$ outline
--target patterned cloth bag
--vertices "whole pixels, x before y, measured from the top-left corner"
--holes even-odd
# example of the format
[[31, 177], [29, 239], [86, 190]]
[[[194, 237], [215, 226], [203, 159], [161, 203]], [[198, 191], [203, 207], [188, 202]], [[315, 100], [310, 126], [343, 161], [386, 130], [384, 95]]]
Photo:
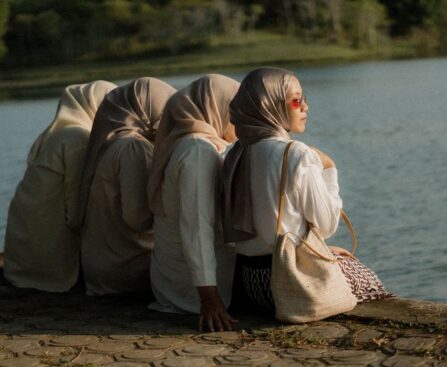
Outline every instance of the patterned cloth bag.
[[[280, 193], [276, 234], [277, 238], [272, 260], [271, 286], [276, 312], [276, 317], [279, 321], [293, 323], [301, 323], [319, 320], [341, 313], [352, 310], [357, 304], [357, 300], [338, 264], [337, 258], [333, 255], [316, 228], [309, 223], [309, 231], [305, 239], [291, 232], [282, 233], [282, 211], [287, 169], [288, 153], [292, 142], [286, 146], [283, 158], [280, 186]], [[355, 233], [347, 215], [342, 211], [341, 215], [351, 232], [354, 252], [357, 244]]]

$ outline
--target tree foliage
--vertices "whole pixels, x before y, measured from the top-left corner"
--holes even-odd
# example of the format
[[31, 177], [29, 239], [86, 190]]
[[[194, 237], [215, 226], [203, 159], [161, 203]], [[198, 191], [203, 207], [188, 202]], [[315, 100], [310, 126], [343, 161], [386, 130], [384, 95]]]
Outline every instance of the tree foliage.
[[0, 59], [5, 54], [6, 54], [7, 50], [6, 46], [3, 40], [3, 37], [7, 29], [7, 22], [9, 15], [9, 5], [6, 1], [2, 1], [0, 0]]
[[261, 29], [292, 34], [306, 42], [318, 41], [349, 44], [353, 47], [381, 47], [388, 37], [410, 37], [423, 48], [436, 49], [441, 53], [447, 53], [447, 0], [223, 0], [0, 0], [0, 58], [14, 63], [65, 62], [75, 60], [109, 59], [119, 57], [125, 58], [151, 54], [176, 54], [191, 49], [209, 46], [216, 35], [234, 37], [247, 30]]

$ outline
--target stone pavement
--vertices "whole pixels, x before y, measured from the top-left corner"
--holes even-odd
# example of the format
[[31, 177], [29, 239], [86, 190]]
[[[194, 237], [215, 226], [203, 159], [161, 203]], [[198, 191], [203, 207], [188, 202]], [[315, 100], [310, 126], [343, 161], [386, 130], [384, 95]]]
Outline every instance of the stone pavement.
[[295, 366], [301, 367], [338, 366], [402, 367], [437, 366], [447, 367], [447, 305], [398, 299], [390, 299], [359, 305], [353, 312], [320, 322], [284, 327], [274, 320], [262, 315], [239, 315], [240, 322], [235, 331], [200, 334], [196, 332], [197, 316], [162, 314], [150, 311], [146, 307], [149, 301], [149, 296], [87, 297], [79, 287], [66, 294], [53, 294], [11, 287], [0, 275], [0, 367], [41, 366], [133, 366], [170, 367], [193, 366], [268, 366], [272, 367]]

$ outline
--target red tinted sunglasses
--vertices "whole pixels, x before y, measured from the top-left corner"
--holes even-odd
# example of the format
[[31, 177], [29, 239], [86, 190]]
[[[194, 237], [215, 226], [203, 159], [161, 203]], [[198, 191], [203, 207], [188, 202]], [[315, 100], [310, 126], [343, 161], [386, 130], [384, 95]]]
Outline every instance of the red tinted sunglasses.
[[293, 99], [290, 103], [292, 108], [297, 109], [302, 109], [303, 105], [306, 104], [307, 106], [307, 97], [304, 95], [302, 95], [301, 98], [297, 98]]

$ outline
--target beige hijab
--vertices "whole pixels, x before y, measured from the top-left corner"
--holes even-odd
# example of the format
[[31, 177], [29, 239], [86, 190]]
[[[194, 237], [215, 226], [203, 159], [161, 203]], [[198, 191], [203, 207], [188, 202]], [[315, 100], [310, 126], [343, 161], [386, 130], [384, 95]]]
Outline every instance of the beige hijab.
[[224, 217], [224, 236], [226, 242], [234, 242], [245, 241], [256, 237], [253, 221], [252, 195], [250, 186], [250, 145], [264, 139], [272, 137], [282, 137], [286, 139], [290, 139], [288, 134], [289, 122], [286, 101], [286, 96], [293, 72], [283, 69], [270, 67], [255, 69], [246, 76], [242, 82], [238, 92], [230, 104], [231, 120], [235, 126], [236, 134], [239, 140], [227, 155], [224, 164], [224, 188], [225, 194]]
[[80, 200], [81, 225], [83, 223], [88, 202], [89, 192], [97, 166], [107, 149], [117, 138], [132, 134], [140, 134], [152, 142], [155, 138], [155, 133], [160, 121], [161, 115], [166, 103], [176, 90], [166, 83], [155, 78], [144, 77], [137, 79], [126, 85], [117, 88], [108, 94], [99, 108], [95, 117], [88, 145], [81, 185]]
[[116, 85], [106, 81], [100, 80], [85, 84], [70, 85], [65, 88], [60, 99], [58, 107], [54, 118], [50, 125], [44, 130], [36, 140], [33, 145], [28, 156], [28, 163], [32, 163], [38, 156], [40, 150], [44, 145], [48, 138], [57, 131], [67, 127], [76, 126], [84, 128], [90, 132], [94, 117], [97, 110], [105, 95], [116, 87]]
[[211, 141], [219, 151], [223, 150], [228, 144], [223, 138], [226, 129], [230, 121], [229, 110], [229, 103], [236, 93], [239, 86], [238, 82], [225, 76], [216, 74], [208, 74], [195, 81], [171, 97], [167, 104], [161, 120], [155, 143], [154, 156], [149, 187], [149, 201], [152, 212], [157, 215], [164, 215], [161, 199], [161, 187], [165, 168], [173, 151], [180, 140], [187, 136], [197, 136], [205, 138]]

